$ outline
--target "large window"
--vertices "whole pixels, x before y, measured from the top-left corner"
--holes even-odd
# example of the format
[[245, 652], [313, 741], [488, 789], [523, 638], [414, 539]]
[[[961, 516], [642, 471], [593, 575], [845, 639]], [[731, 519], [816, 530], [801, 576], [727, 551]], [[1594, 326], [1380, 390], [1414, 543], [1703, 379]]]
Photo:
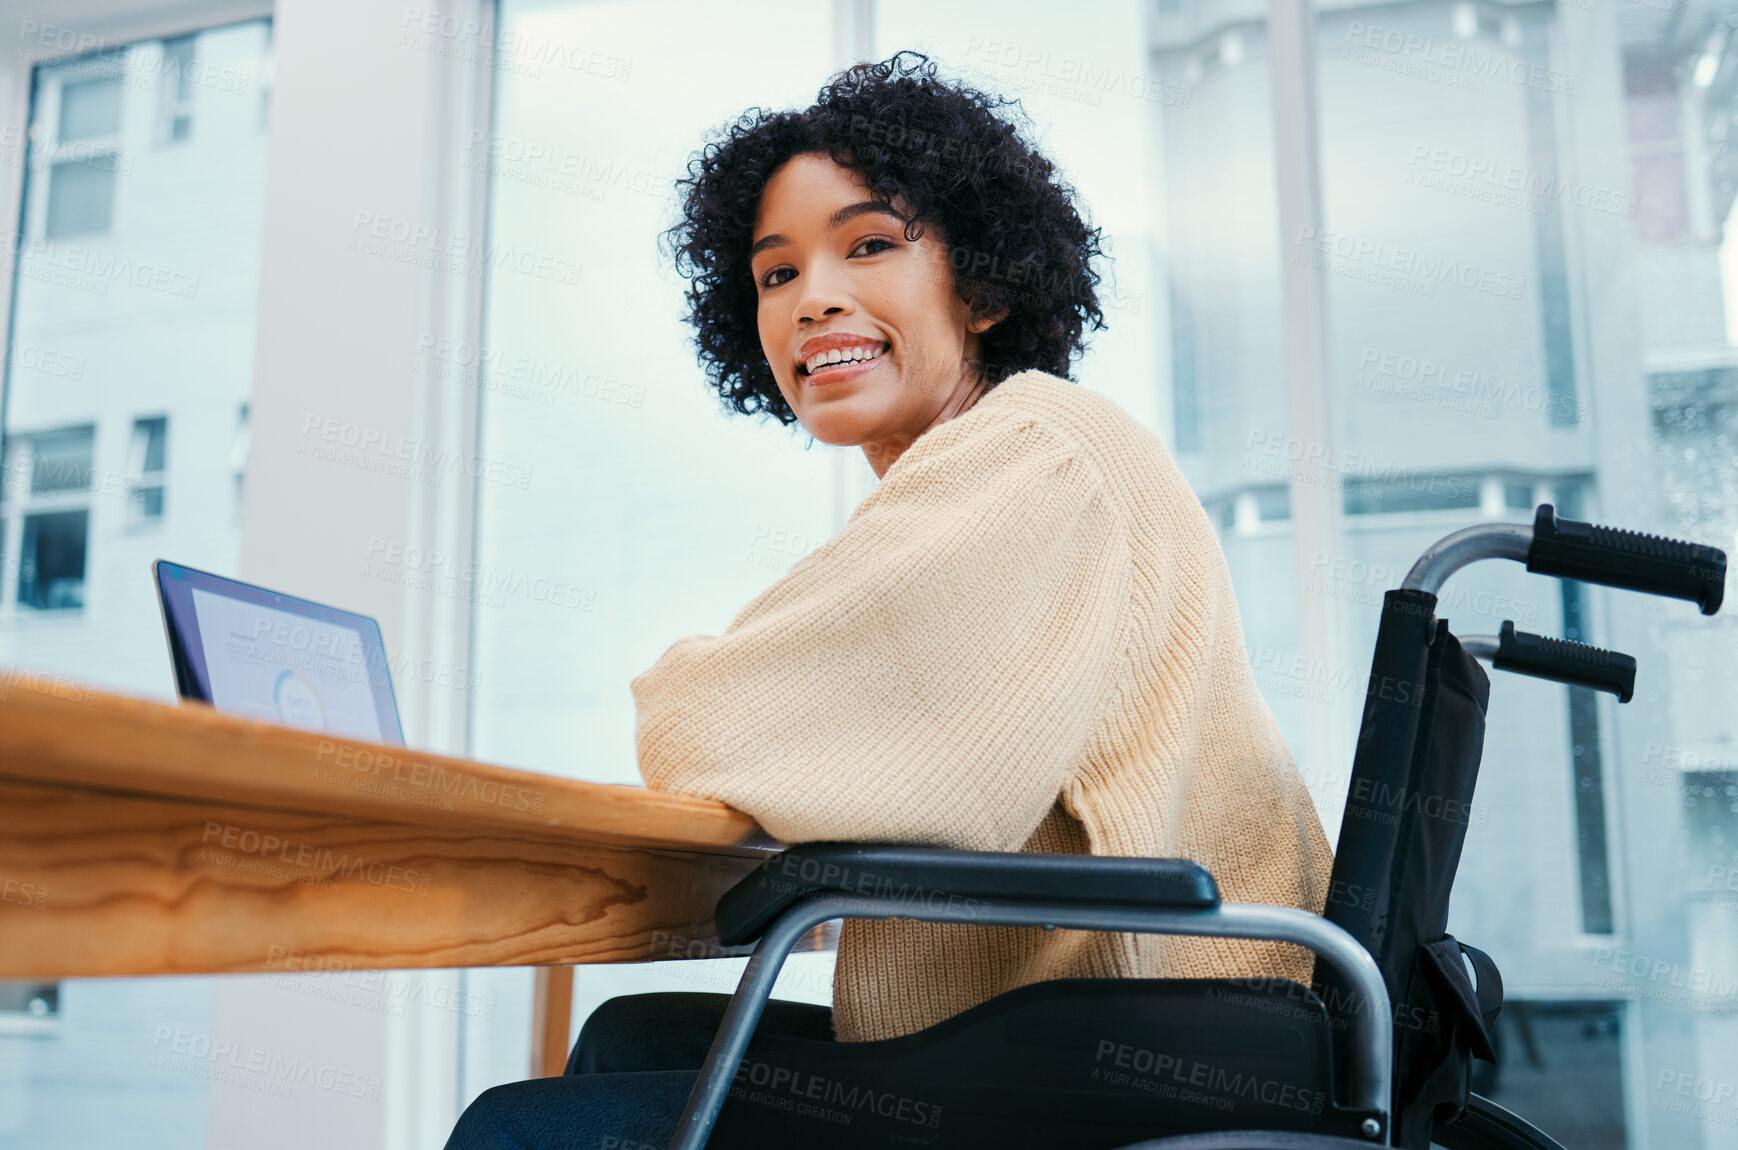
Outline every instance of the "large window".
[[118, 54], [92, 58], [84, 69], [61, 77], [57, 116], [42, 116], [31, 125], [34, 137], [50, 141], [46, 146], [47, 200], [43, 234], [48, 239], [109, 230], [121, 155], [119, 146], [126, 60]]
[[[471, 144], [467, 161], [492, 176], [489, 234], [496, 250], [533, 253], [548, 267], [574, 268], [572, 277], [496, 271], [489, 281], [488, 323], [480, 348], [432, 344], [421, 351], [419, 370], [481, 394], [482, 458], [524, 462], [526, 482], [481, 482], [478, 489], [477, 567], [489, 592], [473, 598], [476, 692], [469, 744], [479, 758], [599, 781], [636, 783], [630, 680], [680, 634], [722, 630], [741, 606], [834, 531], [874, 479], [865, 462], [794, 432], [725, 416], [699, 374], [677, 311], [679, 288], [657, 253], [657, 233], [674, 211], [673, 183], [705, 134], [754, 104], [781, 105], [809, 100], [834, 65], [834, 28], [803, 0], [724, 8], [691, 0], [613, 8], [509, 2], [497, 29], [496, 128]], [[613, 994], [642, 989], [729, 989], [729, 972], [715, 963], [659, 963], [646, 967], [576, 967], [576, 1018]], [[525, 1075], [528, 1018], [466, 1019], [466, 1099], [506, 1077]], [[831, 1001], [825, 956], [799, 956], [792, 969], [804, 998]], [[525, 970], [471, 972], [472, 987], [524, 1000]], [[788, 67], [746, 69], [768, 27], [777, 27]], [[575, 115], [579, 108], [613, 109], [609, 115]]]
[[[959, 78], [1017, 98], [1111, 249], [1107, 320], [1076, 374], [1161, 434], [1217, 525], [1238, 589], [1250, 661], [1334, 836], [1338, 828], [1381, 597], [1435, 538], [1473, 522], [1530, 520], [1533, 507], [1733, 547], [1738, 500], [1732, 428], [1738, 262], [1730, 245], [1735, 5], [1510, 4], [1440, 0], [1362, 5], [1321, 0], [1303, 38], [1271, 33], [1261, 3], [1173, 0], [1121, 10], [882, 1], [860, 58], [918, 48]], [[474, 604], [476, 658], [488, 687], [477, 697], [471, 740], [477, 754], [539, 769], [633, 782], [631, 679], [682, 634], [718, 630], [760, 588], [833, 531], [866, 489], [855, 460], [717, 410], [674, 318], [681, 286], [652, 248], [671, 211], [671, 182], [707, 127], [752, 105], [805, 106], [833, 57], [824, 22], [780, 23], [781, 5], [759, 5], [751, 22], [672, 5], [505, 5], [497, 127], [475, 158], [493, 174], [493, 234], [583, 264], [577, 285], [495, 275], [482, 348], [427, 370], [458, 371], [480, 388], [487, 451], [534, 467], [532, 485], [480, 484], [477, 564], [573, 580], [584, 608], [506, 598]], [[1577, 1146], [1719, 1147], [1738, 1112], [1677, 1104], [1738, 1061], [1731, 988], [1738, 985], [1738, 868], [1731, 781], [1738, 766], [1738, 631], [1687, 608], [1486, 565], [1445, 587], [1441, 612], [1463, 635], [1517, 628], [1626, 650], [1642, 667], [1634, 703], [1494, 672], [1486, 752], [1450, 929], [1498, 959], [1514, 1003], [1502, 1030], [1505, 1065], [1481, 1085]], [[618, 99], [610, 78], [629, 60], [634, 80], [730, 55], [650, 42], [653, 27], [721, 45], [746, 25], [788, 28], [779, 53], [804, 67], [705, 71], [703, 104]], [[611, 75], [506, 67], [512, 44], [573, 40], [618, 58]], [[1313, 55], [1315, 155], [1298, 165], [1299, 121], [1274, 114], [1302, 53]], [[1315, 322], [1321, 371], [1288, 354], [1285, 332]], [[590, 983], [626, 987], [628, 975], [580, 968], [579, 1015]]]
[[[267, 44], [265, 21], [214, 28], [167, 42], [146, 40], [35, 66], [21, 163], [0, 169], [22, 179], [22, 232], [9, 242], [13, 316], [6, 360], [0, 472], [0, 663], [146, 697], [174, 698], [174, 685], [151, 580], [150, 561], [164, 556], [206, 570], [235, 573], [240, 532], [232, 502], [240, 467], [235, 414], [250, 396], [267, 137], [242, 78], [259, 73]], [[177, 1041], [234, 1039], [247, 1025], [215, 1009], [211, 977], [0, 983], [0, 1147], [115, 1145], [172, 1148], [205, 1145], [209, 1117], [238, 1086], [208, 1082], [205, 1063], [171, 1055]], [[30, 913], [31, 900], [52, 895], [8, 875], [0, 912]], [[75, 34], [36, 23], [36, 38], [77, 43]], [[158, 148], [158, 115], [168, 116], [177, 148]], [[190, 135], [184, 124], [199, 112], [211, 129]]]

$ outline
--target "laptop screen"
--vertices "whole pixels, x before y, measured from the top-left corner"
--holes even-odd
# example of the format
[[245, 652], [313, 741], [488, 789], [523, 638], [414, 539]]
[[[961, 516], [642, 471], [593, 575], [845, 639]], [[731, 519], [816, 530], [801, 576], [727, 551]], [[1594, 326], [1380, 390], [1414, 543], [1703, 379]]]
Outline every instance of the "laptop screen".
[[204, 700], [226, 714], [370, 741], [402, 744], [402, 735], [378, 624], [371, 618], [159, 560], [154, 566], [181, 697]]

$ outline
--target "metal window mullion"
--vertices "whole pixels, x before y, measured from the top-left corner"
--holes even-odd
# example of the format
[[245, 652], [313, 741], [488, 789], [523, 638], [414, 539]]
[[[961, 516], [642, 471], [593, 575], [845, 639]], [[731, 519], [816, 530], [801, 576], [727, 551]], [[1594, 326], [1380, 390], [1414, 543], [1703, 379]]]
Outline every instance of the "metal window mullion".
[[[1302, 238], [1320, 235], [1322, 213], [1313, 14], [1311, 0], [1269, 0], [1267, 11], [1273, 142], [1279, 233], [1284, 385], [1287, 437], [1319, 451], [1332, 475], [1333, 441], [1326, 291], [1322, 269], [1297, 246]], [[1289, 479], [1299, 654], [1338, 669], [1345, 666], [1341, 601], [1309, 591], [1313, 556], [1335, 554], [1342, 536], [1339, 485], [1309, 483], [1307, 474], [1294, 467]], [[1336, 710], [1318, 705], [1304, 707], [1305, 729], [1301, 756], [1307, 778], [1331, 778], [1339, 767], [1350, 764], [1350, 743]]]

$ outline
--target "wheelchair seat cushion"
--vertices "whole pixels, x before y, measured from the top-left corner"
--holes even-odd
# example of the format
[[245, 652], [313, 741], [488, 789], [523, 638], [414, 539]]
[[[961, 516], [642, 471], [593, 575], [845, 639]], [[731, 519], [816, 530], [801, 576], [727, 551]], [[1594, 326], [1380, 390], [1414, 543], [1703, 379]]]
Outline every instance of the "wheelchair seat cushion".
[[1124, 858], [1074, 854], [1009, 853], [855, 843], [812, 843], [793, 848], [771, 858], [725, 893], [717, 905], [716, 922], [720, 942], [731, 947], [754, 941], [774, 919], [803, 897], [818, 893], [858, 894], [929, 907], [955, 906], [968, 916], [977, 905], [992, 900], [1040, 900], [1084, 906], [1209, 909], [1220, 904], [1214, 877], [1199, 863], [1180, 859]]
[[1283, 981], [1089, 979], [1034, 983], [1009, 992], [918, 1033], [869, 1042], [819, 1042], [781, 1034], [757, 1034], [749, 1045], [707, 1145], [709, 1150], [824, 1147], [828, 1150], [876, 1150], [893, 1145], [953, 1150], [1114, 1150], [1137, 1141], [1231, 1128], [1356, 1135], [1365, 1113], [1340, 1107], [1333, 1099], [1332, 1026], [1322, 1003], [1304, 986]]
[[1375, 1143], [1331, 1135], [1285, 1131], [1254, 1131], [1226, 1131], [1181, 1135], [1143, 1142], [1122, 1148], [1122, 1150], [1369, 1150]]

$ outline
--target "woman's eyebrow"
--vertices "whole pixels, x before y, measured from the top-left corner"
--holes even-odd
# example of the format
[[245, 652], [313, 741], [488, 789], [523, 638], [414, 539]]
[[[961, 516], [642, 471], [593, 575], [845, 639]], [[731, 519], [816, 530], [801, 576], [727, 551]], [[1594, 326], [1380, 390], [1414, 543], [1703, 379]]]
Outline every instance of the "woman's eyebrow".
[[[832, 230], [860, 215], [873, 212], [883, 213], [897, 219], [903, 224], [907, 220], [887, 204], [876, 201], [862, 201], [842, 208], [833, 213], [827, 224], [828, 230]], [[786, 235], [775, 233], [764, 237], [754, 243], [749, 254], [751, 259], [762, 250], [787, 245], [790, 241]]]

